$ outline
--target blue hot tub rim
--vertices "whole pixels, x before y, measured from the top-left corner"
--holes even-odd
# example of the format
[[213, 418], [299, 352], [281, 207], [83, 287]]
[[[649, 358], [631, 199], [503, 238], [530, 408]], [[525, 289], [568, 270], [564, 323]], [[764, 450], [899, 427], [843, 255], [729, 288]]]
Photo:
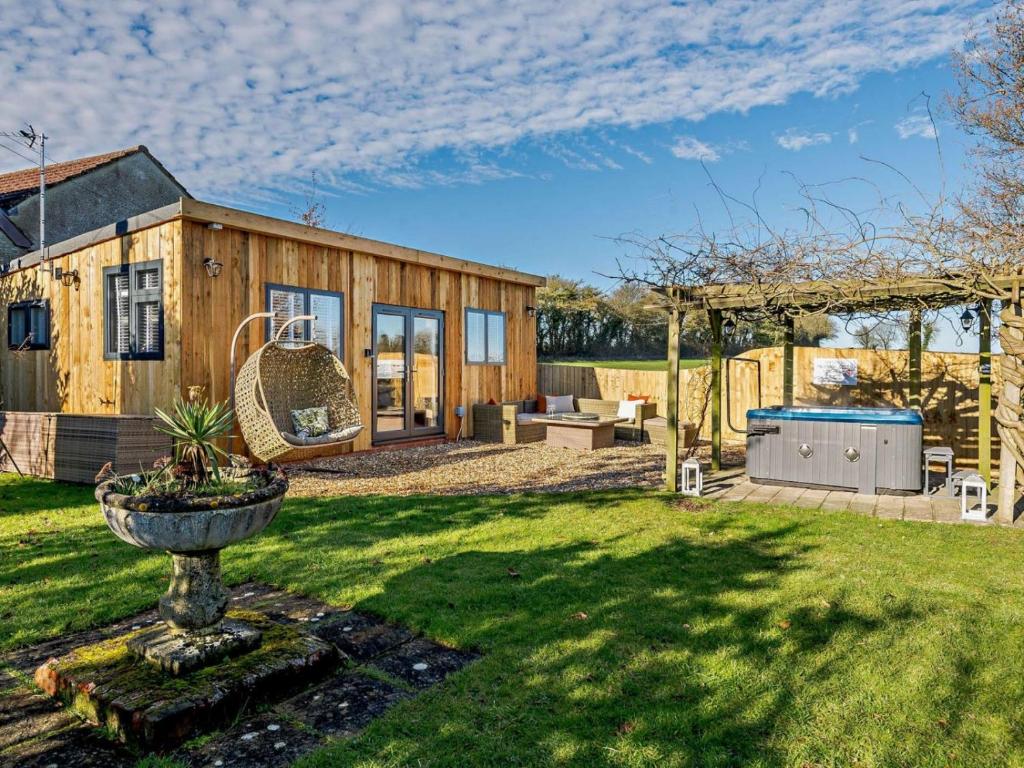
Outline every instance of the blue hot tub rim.
[[924, 423], [920, 413], [911, 409], [874, 407], [821, 406], [773, 406], [748, 410], [746, 416], [748, 421], [769, 419], [776, 420], [850, 422], [864, 423], [905, 424], [920, 425]]

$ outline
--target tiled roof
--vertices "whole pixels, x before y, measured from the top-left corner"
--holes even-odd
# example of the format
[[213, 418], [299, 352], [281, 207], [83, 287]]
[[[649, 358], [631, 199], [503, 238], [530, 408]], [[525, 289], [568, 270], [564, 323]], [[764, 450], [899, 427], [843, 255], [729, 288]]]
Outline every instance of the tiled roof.
[[[58, 163], [47, 164], [46, 169], [47, 186], [59, 183], [70, 178], [83, 174], [105, 164], [140, 151], [148, 152], [145, 146], [139, 145], [109, 153], [91, 156]], [[0, 197], [35, 191], [39, 186], [39, 168], [29, 168], [0, 175]]]

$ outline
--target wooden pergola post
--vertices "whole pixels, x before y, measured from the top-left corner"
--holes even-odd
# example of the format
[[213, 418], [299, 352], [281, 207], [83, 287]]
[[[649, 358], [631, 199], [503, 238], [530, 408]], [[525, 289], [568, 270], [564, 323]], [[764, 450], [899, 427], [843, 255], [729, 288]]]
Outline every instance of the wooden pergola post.
[[908, 339], [909, 375], [909, 408], [920, 411], [922, 406], [921, 393], [922, 359], [922, 327], [921, 314], [919, 310], [912, 310], [910, 315]]
[[792, 316], [786, 315], [784, 322], [783, 367], [783, 406], [792, 406], [794, 399], [794, 355], [795, 333], [795, 321]]
[[722, 365], [722, 311], [718, 309], [712, 309], [708, 311], [712, 338], [711, 354], [711, 470], [716, 471], [721, 469], [721, 447], [722, 437], [721, 433]]
[[979, 381], [978, 438], [979, 442], [978, 453], [979, 471], [987, 485], [991, 486], [992, 466], [992, 407], [991, 362], [991, 316], [992, 302], [988, 300], [980, 302], [979, 328]]
[[[666, 487], [669, 492], [679, 492], [679, 434], [678, 430], [679, 412], [679, 374], [680, 352], [680, 330], [682, 314], [674, 300], [669, 312], [668, 339], [668, 350], [666, 430]], [[670, 299], [674, 299], [674, 294], [670, 292]]]

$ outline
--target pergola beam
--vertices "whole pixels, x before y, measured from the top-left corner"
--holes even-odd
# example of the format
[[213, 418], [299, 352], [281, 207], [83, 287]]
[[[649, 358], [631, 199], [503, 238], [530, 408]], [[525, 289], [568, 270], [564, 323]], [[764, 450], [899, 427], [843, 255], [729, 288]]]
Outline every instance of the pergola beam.
[[678, 427], [679, 415], [679, 376], [680, 354], [680, 333], [682, 314], [677, 307], [672, 306], [669, 310], [666, 426], [666, 489], [674, 494], [680, 490], [679, 475], [679, 431]]
[[718, 310], [710, 310], [709, 315], [711, 334], [711, 359], [710, 363], [711, 375], [711, 470], [716, 471], [721, 469], [722, 423], [721, 403], [722, 397], [722, 359], [723, 355], [722, 330], [722, 312]]
[[979, 472], [985, 480], [986, 484], [991, 485], [992, 467], [992, 394], [991, 361], [991, 321], [992, 301], [984, 301], [980, 303], [979, 328], [979, 392], [978, 396], [979, 406], [978, 411], [979, 427], [978, 431], [979, 449]]

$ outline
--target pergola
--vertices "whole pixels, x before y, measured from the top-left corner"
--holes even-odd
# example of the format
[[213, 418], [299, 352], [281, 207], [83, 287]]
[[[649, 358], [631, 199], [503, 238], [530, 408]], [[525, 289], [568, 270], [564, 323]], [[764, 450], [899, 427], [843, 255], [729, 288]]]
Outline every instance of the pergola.
[[992, 410], [991, 371], [991, 310], [993, 299], [1002, 301], [1000, 340], [1003, 348], [1002, 385], [996, 416], [1003, 448], [1000, 466], [999, 521], [1012, 522], [1024, 434], [1022, 427], [1021, 389], [1024, 384], [1024, 334], [1020, 289], [1024, 274], [992, 276], [952, 274], [933, 276], [917, 276], [891, 281], [851, 280], [693, 286], [672, 285], [656, 290], [669, 314], [667, 391], [666, 480], [669, 491], [679, 491], [679, 371], [681, 322], [687, 312], [702, 311], [708, 314], [711, 331], [711, 470], [721, 469], [723, 337], [723, 322], [726, 317], [775, 317], [784, 324], [783, 367], [783, 405], [793, 405], [795, 319], [817, 314], [846, 314], [909, 311], [909, 406], [921, 408], [922, 311], [978, 302], [979, 314], [979, 472], [991, 483], [991, 432]]

